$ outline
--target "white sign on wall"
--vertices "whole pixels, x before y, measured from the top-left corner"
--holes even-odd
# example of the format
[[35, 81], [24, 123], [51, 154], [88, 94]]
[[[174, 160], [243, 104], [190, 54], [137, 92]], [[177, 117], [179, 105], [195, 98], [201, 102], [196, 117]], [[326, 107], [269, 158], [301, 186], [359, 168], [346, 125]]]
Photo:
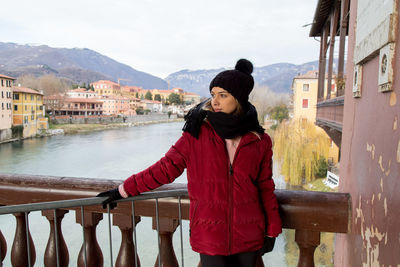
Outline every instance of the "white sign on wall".
[[379, 54], [379, 49], [391, 42], [395, 42], [395, 34], [394, 30], [397, 19], [394, 13], [395, 4], [395, 0], [358, 0], [357, 12], [356, 43], [354, 54], [354, 63], [358, 64], [369, 59], [369, 58]]

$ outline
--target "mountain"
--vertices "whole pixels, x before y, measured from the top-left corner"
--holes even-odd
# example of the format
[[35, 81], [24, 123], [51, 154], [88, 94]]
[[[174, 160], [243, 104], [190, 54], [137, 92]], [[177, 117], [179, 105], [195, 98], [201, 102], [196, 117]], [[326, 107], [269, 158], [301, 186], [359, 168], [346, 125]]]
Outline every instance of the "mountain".
[[32, 74], [38, 76], [46, 74], [52, 74], [78, 84], [91, 82], [102, 79], [108, 79], [117, 82], [119, 78], [124, 79], [120, 84], [127, 84], [139, 86], [145, 89], [167, 89], [168, 85], [166, 81], [158, 77], [136, 70], [129, 66], [118, 62], [110, 58], [92, 50], [85, 48], [74, 48], [70, 49], [64, 48], [54, 48], [44, 45], [37, 46], [14, 44], [16, 43], [4, 43], [0, 42], [0, 73], [12, 76], [17, 77], [23, 74]]
[[[298, 74], [303, 74], [310, 70], [318, 70], [318, 61], [314, 61], [298, 65], [287, 63], [280, 63], [254, 68], [253, 75], [256, 84], [263, 86], [268, 86], [273, 91], [279, 93], [291, 93], [291, 86], [293, 78]], [[184, 88], [184, 90], [196, 93], [202, 96], [208, 96], [209, 92], [209, 85], [212, 79], [220, 72], [225, 69], [213, 69], [211, 70], [183, 70], [171, 74], [164, 79], [170, 83], [170, 87], [177, 87]]]

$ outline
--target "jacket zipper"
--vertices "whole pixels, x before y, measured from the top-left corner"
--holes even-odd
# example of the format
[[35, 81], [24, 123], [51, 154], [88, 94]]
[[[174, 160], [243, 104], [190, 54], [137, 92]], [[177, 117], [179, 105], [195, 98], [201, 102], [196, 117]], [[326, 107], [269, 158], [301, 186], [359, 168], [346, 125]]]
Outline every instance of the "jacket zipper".
[[229, 163], [229, 232], [229, 243], [228, 241], [229, 247], [229, 255], [233, 254], [232, 253], [233, 239], [232, 229], [233, 225], [233, 178], [233, 168], [231, 163]]
[[250, 142], [243, 145], [239, 145], [236, 150], [231, 164], [226, 146], [226, 142], [224, 140], [225, 149], [228, 162], [228, 175], [229, 179], [228, 192], [228, 206], [229, 204], [228, 213], [228, 255], [231, 255], [232, 253], [233, 233], [232, 235], [233, 219], [233, 165], [240, 148], [251, 143], [253, 142]]

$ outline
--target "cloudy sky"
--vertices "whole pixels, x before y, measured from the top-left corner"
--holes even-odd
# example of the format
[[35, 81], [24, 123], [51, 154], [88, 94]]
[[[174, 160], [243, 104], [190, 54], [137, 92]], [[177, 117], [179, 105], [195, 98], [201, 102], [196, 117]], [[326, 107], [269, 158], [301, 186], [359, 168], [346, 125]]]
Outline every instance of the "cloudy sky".
[[302, 27], [312, 21], [318, 0], [143, 0], [70, 0], [66, 1], [48, 0], [15, 0], [1, 2], [2, 15], [0, 17], [0, 41], [24, 44], [44, 44], [52, 47], [79, 48], [89, 48], [139, 70], [164, 78], [169, 74], [184, 69], [208, 69], [224, 67], [231, 68], [238, 58], [248, 58], [258, 67], [280, 62], [299, 64], [318, 59], [319, 49], [319, 42], [309, 37], [310, 26]]

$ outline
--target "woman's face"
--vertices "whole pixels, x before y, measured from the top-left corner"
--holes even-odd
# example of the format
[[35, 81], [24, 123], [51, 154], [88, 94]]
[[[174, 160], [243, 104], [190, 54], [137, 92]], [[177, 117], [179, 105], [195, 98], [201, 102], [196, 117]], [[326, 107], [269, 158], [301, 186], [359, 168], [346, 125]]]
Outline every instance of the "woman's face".
[[215, 112], [223, 112], [228, 114], [232, 113], [237, 109], [238, 103], [234, 97], [227, 91], [222, 88], [218, 87], [213, 87], [211, 91], [212, 101], [211, 99], [211, 104], [214, 111]]

